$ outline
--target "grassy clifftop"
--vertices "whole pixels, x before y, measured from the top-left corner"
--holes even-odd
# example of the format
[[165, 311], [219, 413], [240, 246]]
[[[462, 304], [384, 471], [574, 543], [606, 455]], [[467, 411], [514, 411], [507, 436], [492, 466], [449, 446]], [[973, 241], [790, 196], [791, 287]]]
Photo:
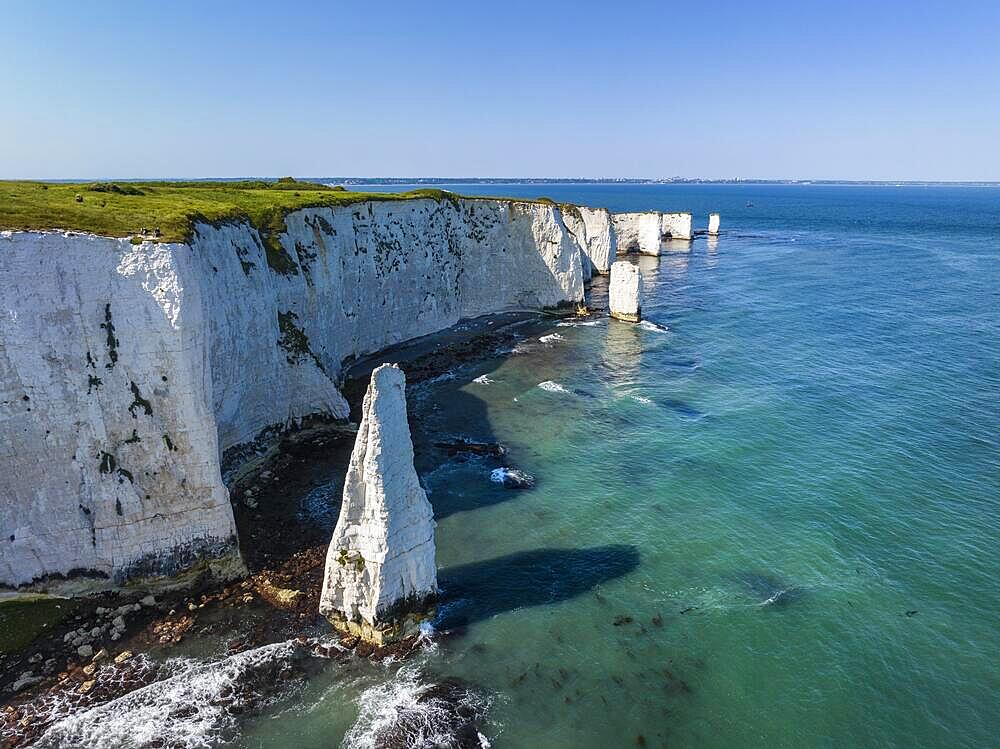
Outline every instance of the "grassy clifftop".
[[425, 198], [440, 200], [457, 197], [442, 190], [429, 189], [402, 193], [376, 193], [356, 192], [284, 178], [278, 181], [105, 183], [68, 184], [19, 181], [0, 181], [0, 230], [29, 230], [68, 229], [118, 237], [137, 235], [143, 227], [151, 232], [159, 228], [162, 241], [186, 241], [190, 236], [193, 223], [198, 220], [216, 221], [248, 219], [267, 237], [284, 230], [284, 217], [290, 211], [307, 207], [345, 205], [371, 199], [402, 200]]

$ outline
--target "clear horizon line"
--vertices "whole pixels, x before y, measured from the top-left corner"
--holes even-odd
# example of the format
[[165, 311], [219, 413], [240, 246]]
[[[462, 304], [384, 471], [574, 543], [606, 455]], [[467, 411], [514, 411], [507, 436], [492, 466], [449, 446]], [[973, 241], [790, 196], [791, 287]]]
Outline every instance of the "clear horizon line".
[[[946, 179], [812, 178], [714, 177], [687, 177], [681, 176], [659, 177], [586, 176], [560, 177], [509, 176], [501, 177], [475, 176], [403, 176], [381, 175], [368, 176], [354, 175], [310, 175], [295, 178], [302, 181], [324, 181], [365, 182], [375, 184], [392, 182], [410, 184], [431, 181], [441, 183], [485, 182], [490, 183], [542, 183], [551, 182], [574, 183], [657, 183], [662, 184], [679, 183], [683, 184], [712, 183], [771, 183], [798, 184], [811, 183], [834, 184], [939, 184], [1000, 185], [1000, 180]], [[184, 181], [224, 181], [257, 180], [271, 181], [279, 179], [285, 175], [255, 175], [217, 176], [198, 177], [186, 176], [146, 176], [50, 177], [46, 178], [26, 177], [0, 178], [0, 181], [84, 183], [98, 181], [121, 181], [130, 182], [153, 181], [161, 182]]]

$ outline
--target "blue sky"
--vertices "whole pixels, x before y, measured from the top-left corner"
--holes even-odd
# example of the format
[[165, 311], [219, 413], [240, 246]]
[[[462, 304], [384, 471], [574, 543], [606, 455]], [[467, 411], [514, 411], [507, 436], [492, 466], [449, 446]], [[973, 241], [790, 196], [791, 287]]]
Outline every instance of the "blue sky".
[[1000, 2], [654, 2], [322, 2], [48, 2], [9, 0], [0, 4], [0, 178], [63, 178], [269, 175], [744, 177], [781, 178], [1000, 180]]

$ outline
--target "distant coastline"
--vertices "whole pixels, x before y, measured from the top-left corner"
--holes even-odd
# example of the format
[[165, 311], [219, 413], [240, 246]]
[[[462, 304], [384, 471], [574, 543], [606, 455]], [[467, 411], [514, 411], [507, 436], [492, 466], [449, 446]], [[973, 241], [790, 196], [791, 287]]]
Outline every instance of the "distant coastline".
[[838, 185], [931, 186], [946, 185], [999, 186], [1000, 181], [924, 181], [902, 180], [809, 180], [779, 179], [746, 179], [740, 178], [712, 179], [676, 177], [643, 179], [635, 178], [491, 178], [465, 177], [444, 178], [364, 177], [307, 177], [302, 179], [310, 181], [335, 182], [339, 184], [371, 185], [420, 184], [434, 185], [439, 184], [651, 184], [766, 185]]
[[[870, 180], [778, 179], [763, 179], [741, 178], [713, 179], [678, 177], [652, 178], [584, 178], [511, 177], [497, 178], [471, 177], [385, 177], [309, 176], [295, 178], [302, 181], [326, 184], [353, 185], [431, 185], [454, 184], [607, 184], [753, 185], [838, 186], [1000, 186], [1000, 181]], [[186, 177], [98, 177], [34, 180], [27, 179], [14, 181], [44, 181], [52, 183], [70, 183], [112, 180], [118, 182], [156, 182], [160, 181], [211, 182], [233, 182], [251, 179], [276, 180], [276, 176], [249, 175], [251, 176], [194, 178]]]

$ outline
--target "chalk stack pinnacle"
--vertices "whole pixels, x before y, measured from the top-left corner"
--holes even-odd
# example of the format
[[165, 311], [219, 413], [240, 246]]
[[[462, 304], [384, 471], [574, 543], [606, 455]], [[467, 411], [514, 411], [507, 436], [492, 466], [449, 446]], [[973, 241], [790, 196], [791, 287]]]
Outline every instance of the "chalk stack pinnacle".
[[346, 478], [340, 515], [328, 551], [319, 611], [339, 630], [380, 646], [418, 634], [420, 621], [432, 617], [437, 588], [433, 512], [413, 465], [413, 450], [406, 411], [404, 374], [397, 366], [386, 364], [375, 369], [364, 399], [362, 417]]
[[609, 291], [609, 305], [611, 317], [630, 322], [639, 322], [641, 313], [641, 274], [638, 267], [626, 261], [616, 261], [611, 268]]
[[711, 236], [716, 236], [719, 234], [720, 218], [720, 213], [710, 213], [708, 223], [708, 234]]

